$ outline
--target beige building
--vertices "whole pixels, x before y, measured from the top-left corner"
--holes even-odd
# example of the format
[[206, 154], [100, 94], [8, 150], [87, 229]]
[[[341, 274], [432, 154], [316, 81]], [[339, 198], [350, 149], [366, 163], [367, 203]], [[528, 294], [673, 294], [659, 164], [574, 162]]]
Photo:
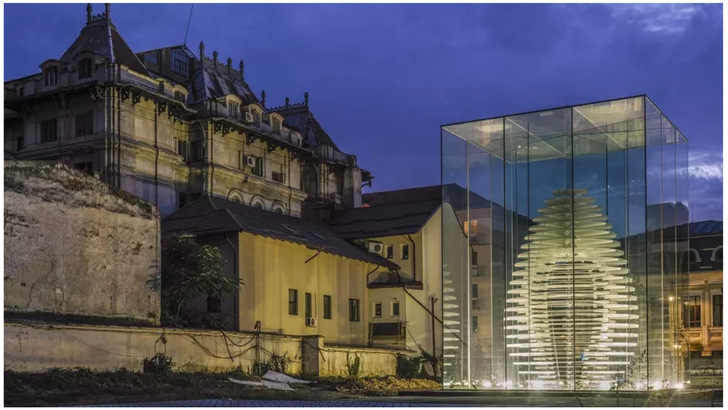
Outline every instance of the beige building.
[[234, 330], [251, 331], [259, 327], [261, 331], [290, 335], [322, 335], [328, 343], [358, 345], [366, 345], [368, 341], [368, 321], [371, 306], [366, 278], [399, 268], [397, 264], [343, 239], [325, 226], [294, 217], [279, 214], [224, 199], [207, 197], [194, 202], [162, 220], [163, 235], [190, 233], [198, 236], [198, 242], [218, 246], [226, 262], [227, 274], [244, 282], [239, 295], [229, 300], [201, 300], [198, 306], [200, 315], [210, 317], [233, 316], [233, 322], [228, 326]]
[[688, 345], [689, 377], [696, 386], [704, 385], [707, 380], [722, 381], [723, 357], [723, 259], [723, 240], [722, 221], [702, 221], [690, 223], [690, 264], [689, 285], [683, 302], [682, 317], [683, 331]]
[[441, 185], [365, 194], [363, 200], [365, 207], [338, 212], [329, 225], [342, 237], [357, 242], [400, 266], [399, 270], [372, 275], [368, 279], [370, 306], [369, 324], [370, 343], [374, 346], [399, 347], [441, 357], [443, 338], [441, 232], [443, 224], [458, 226], [454, 213], [441, 211]]
[[332, 210], [361, 205], [361, 184], [371, 180], [371, 175], [357, 166], [356, 157], [341, 152], [316, 120], [309, 108], [307, 92], [302, 103], [291, 103], [287, 97], [283, 107], [267, 108], [263, 90], [259, 100], [246, 80], [242, 59], [233, 67], [233, 59], [220, 60], [216, 51], [209, 56], [201, 42], [197, 56], [184, 45], [135, 53], [128, 46], [112, 22], [109, 4], [102, 13], [94, 16], [88, 4], [85, 25], [74, 42], [60, 58], [51, 58], [41, 63], [39, 73], [5, 82], [5, 157], [52, 160], [69, 164], [158, 206], [165, 216], [200, 196], [214, 196], [297, 217], [304, 213], [304, 203], [310, 206], [312, 215], [325, 215]]

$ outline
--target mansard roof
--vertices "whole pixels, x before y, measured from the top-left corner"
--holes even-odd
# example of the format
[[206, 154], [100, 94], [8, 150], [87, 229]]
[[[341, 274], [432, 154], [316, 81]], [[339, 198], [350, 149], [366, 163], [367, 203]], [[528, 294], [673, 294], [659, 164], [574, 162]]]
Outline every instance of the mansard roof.
[[312, 147], [321, 146], [327, 146], [332, 147], [339, 152], [340, 150], [329, 135], [323, 128], [314, 116], [307, 103], [298, 103], [294, 104], [290, 104], [286, 106], [274, 107], [268, 110], [268, 112], [276, 112], [284, 116], [284, 125], [297, 130], [301, 133], [308, 146]]
[[146, 68], [130, 48], [122, 37], [118, 32], [111, 21], [108, 9], [107, 11], [98, 15], [94, 16], [89, 15], [86, 26], [82, 29], [80, 34], [59, 60], [65, 63], [71, 63], [73, 58], [79, 53], [84, 52], [89, 52], [105, 58], [112, 62], [120, 63], [127, 66], [132, 70], [145, 75], [151, 76]]
[[225, 64], [202, 55], [195, 67], [190, 85], [190, 91], [193, 97], [193, 104], [202, 101], [224, 97], [228, 95], [234, 95], [240, 98], [244, 104], [261, 103], [244, 80], [241, 71], [234, 68], [229, 67]]

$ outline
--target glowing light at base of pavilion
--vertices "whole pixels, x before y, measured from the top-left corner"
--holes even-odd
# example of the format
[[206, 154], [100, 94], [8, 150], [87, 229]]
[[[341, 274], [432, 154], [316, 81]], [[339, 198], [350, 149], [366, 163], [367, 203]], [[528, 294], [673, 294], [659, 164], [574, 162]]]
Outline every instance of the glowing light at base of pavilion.
[[508, 294], [506, 313], [507, 347], [518, 375], [518, 382], [524, 382], [530, 389], [584, 389], [607, 390], [627, 371], [637, 345], [637, 299], [624, 255], [607, 219], [592, 197], [586, 196], [586, 190], [558, 190], [536, 217], [522, 247]]

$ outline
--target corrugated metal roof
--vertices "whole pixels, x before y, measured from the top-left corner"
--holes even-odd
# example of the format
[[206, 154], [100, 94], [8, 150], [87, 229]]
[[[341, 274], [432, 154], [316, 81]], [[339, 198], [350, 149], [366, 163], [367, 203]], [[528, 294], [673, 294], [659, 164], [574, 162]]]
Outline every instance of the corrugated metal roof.
[[342, 238], [326, 226], [316, 224], [294, 217], [268, 211], [220, 198], [207, 197], [197, 200], [168, 216], [162, 220], [162, 231], [168, 234], [177, 233], [188, 233], [198, 235], [207, 235], [220, 233], [241, 231], [276, 239], [296, 243], [336, 255], [373, 263], [393, 269], [399, 269], [398, 265], [378, 255], [372, 253]]

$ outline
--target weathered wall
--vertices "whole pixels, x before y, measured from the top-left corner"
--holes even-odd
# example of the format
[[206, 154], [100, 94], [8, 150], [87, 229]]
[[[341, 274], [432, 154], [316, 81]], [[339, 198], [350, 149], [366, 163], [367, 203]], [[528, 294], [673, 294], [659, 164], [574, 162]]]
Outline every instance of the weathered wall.
[[[300, 336], [260, 334], [257, 339], [254, 332], [228, 332], [224, 334], [219, 331], [161, 328], [67, 325], [49, 325], [5, 322], [4, 363], [6, 369], [31, 372], [42, 371], [56, 367], [65, 368], [82, 367], [101, 370], [110, 370], [124, 368], [134, 371], [142, 370], [142, 360], [162, 351], [172, 358], [176, 371], [228, 371], [240, 366], [243, 370], [250, 371], [256, 360], [268, 361], [273, 353], [289, 358], [287, 373], [298, 374], [303, 370], [303, 363], [308, 362], [306, 373], [321, 376], [346, 375], [346, 358], [348, 353], [351, 361], [358, 356], [361, 362], [361, 375], [366, 376], [396, 374], [396, 351], [361, 347], [339, 347], [325, 346], [323, 337], [306, 337], [310, 345], [304, 346]], [[412, 352], [399, 351], [408, 355]]]
[[152, 322], [159, 317], [159, 294], [150, 290], [145, 281], [158, 272], [159, 215], [154, 206], [85, 174], [61, 165], [35, 162], [5, 161], [5, 202], [5, 256], [4, 305], [6, 310], [30, 312], [36, 311], [66, 314], [132, 318]]
[[[369, 296], [366, 286], [367, 274], [376, 269], [384, 269], [376, 265], [310, 249], [305, 246], [241, 232], [239, 238], [240, 257], [238, 261], [240, 276], [244, 284], [241, 289], [239, 308], [240, 330], [252, 330], [256, 322], [260, 320], [263, 331], [302, 335], [321, 335], [331, 342], [356, 345], [366, 345], [368, 341]], [[305, 293], [312, 294], [312, 316], [317, 322], [316, 327], [306, 326]], [[288, 289], [298, 290], [298, 314], [290, 315], [288, 308]], [[352, 322], [349, 317], [349, 299], [358, 299], [360, 304], [360, 319]], [[323, 299], [325, 294], [332, 297], [331, 319], [324, 319]]]

